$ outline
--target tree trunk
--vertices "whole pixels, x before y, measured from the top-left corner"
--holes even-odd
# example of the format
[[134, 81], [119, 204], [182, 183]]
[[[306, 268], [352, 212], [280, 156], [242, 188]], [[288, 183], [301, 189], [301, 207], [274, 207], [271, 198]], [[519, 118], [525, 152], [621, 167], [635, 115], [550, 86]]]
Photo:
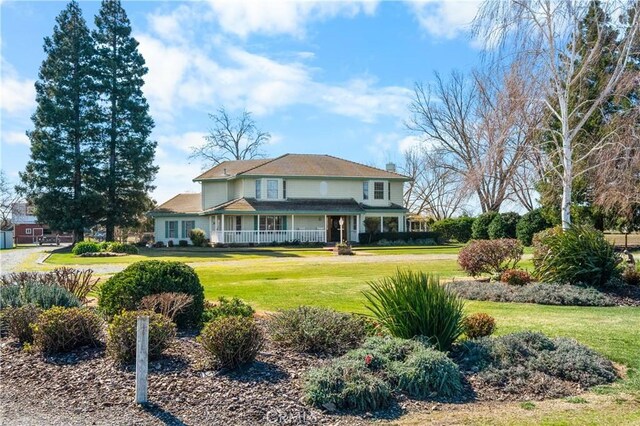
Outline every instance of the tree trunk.
[[572, 197], [572, 184], [573, 180], [572, 171], [573, 162], [572, 157], [572, 142], [568, 134], [568, 126], [566, 122], [563, 125], [563, 168], [562, 183], [563, 187], [561, 207], [561, 211], [562, 229], [565, 230], [569, 229], [571, 225], [571, 219], [570, 212]]

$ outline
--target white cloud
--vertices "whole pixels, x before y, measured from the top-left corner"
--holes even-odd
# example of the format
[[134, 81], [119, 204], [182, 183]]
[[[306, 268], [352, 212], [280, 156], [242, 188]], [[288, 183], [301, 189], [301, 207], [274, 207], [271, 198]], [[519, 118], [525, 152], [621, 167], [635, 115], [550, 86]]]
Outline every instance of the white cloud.
[[12, 115], [18, 115], [31, 112], [35, 107], [35, 93], [34, 80], [27, 79], [19, 76], [16, 70], [6, 61], [2, 59], [2, 74], [0, 84], [0, 109], [5, 113]]
[[199, 166], [195, 164], [190, 164], [185, 160], [176, 160], [175, 157], [158, 161], [159, 170], [155, 182], [156, 188], [152, 193], [152, 197], [159, 203], [166, 201], [177, 194], [187, 192], [200, 192], [200, 185], [192, 182], [192, 179], [201, 173]]
[[403, 138], [398, 142], [398, 148], [400, 152], [405, 153], [410, 150], [417, 147], [423, 146], [424, 142], [419, 138], [415, 136], [407, 136]]
[[475, 16], [481, 4], [479, 0], [420, 0], [407, 2], [414, 13], [421, 27], [434, 36], [447, 39], [454, 38], [470, 29], [470, 25]]
[[271, 0], [208, 0], [216, 18], [223, 31], [242, 37], [245, 37], [252, 33], [258, 33], [270, 35], [281, 34], [288, 34], [299, 36], [304, 34], [306, 24], [313, 19], [317, 21], [339, 16], [353, 17], [361, 13], [371, 15], [375, 13], [378, 2], [374, 0], [346, 1], [305, 1]]
[[170, 148], [176, 148], [183, 152], [190, 153], [192, 147], [197, 147], [202, 146], [205, 142], [206, 133], [194, 131], [176, 135], [162, 135], [157, 137], [158, 147], [163, 150], [163, 154], [169, 151]]
[[22, 145], [29, 146], [30, 142], [28, 138], [24, 132], [10, 131], [6, 132], [2, 132], [2, 142], [6, 143], [10, 145]]

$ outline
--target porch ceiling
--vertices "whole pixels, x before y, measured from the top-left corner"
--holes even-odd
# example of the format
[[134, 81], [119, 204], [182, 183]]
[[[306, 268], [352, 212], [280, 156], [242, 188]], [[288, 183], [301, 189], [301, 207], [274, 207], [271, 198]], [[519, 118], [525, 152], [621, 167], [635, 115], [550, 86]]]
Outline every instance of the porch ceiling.
[[259, 200], [252, 198], [239, 198], [217, 206], [211, 209], [204, 211], [203, 214], [247, 213], [246, 214], [256, 213], [317, 214], [361, 214], [365, 210], [353, 199], [288, 199], [284, 201]]

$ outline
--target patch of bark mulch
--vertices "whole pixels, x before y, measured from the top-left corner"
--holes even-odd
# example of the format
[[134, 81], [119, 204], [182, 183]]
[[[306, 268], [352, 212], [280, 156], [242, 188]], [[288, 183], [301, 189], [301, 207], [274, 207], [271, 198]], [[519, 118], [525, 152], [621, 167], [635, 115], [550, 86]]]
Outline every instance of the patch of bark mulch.
[[625, 286], [613, 287], [602, 292], [613, 299], [618, 306], [625, 306], [640, 307], [640, 287], [628, 285], [623, 285]]

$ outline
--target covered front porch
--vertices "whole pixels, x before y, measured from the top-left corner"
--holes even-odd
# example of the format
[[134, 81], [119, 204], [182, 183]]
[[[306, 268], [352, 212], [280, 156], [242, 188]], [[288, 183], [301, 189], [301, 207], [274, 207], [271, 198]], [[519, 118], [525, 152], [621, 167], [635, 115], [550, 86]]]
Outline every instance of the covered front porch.
[[276, 244], [296, 242], [303, 243], [324, 243], [346, 241], [357, 241], [360, 230], [360, 215], [327, 215], [283, 214], [217, 214], [209, 216], [211, 233], [210, 238], [212, 244]]

